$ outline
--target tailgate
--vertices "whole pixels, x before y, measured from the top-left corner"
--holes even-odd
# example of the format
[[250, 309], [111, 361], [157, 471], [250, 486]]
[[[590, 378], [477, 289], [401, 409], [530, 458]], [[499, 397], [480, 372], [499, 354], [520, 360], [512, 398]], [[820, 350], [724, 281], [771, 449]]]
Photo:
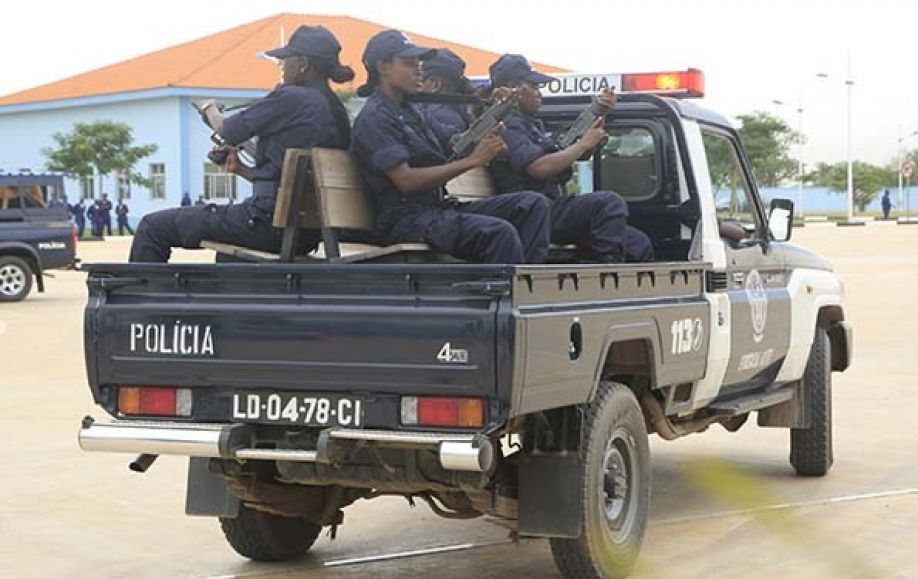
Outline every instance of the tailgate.
[[496, 392], [495, 327], [503, 287], [507, 273], [496, 267], [453, 265], [293, 265], [225, 264], [189, 265], [87, 265], [90, 299], [86, 312], [86, 350], [88, 374], [97, 402], [104, 387], [119, 384], [159, 385], [331, 392], [411, 393], [494, 396]]

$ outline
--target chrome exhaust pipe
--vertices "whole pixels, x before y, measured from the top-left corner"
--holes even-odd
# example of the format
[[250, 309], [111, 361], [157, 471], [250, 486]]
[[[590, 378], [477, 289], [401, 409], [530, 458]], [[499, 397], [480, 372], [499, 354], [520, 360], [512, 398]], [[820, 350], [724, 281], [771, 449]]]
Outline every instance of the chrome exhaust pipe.
[[438, 452], [441, 465], [445, 470], [453, 470], [477, 472], [489, 472], [494, 465], [495, 455], [494, 446], [490, 440], [482, 438], [479, 442], [444, 441], [440, 442]]
[[153, 454], [139, 454], [129, 465], [129, 469], [134, 472], [145, 473], [154, 462], [155, 462], [159, 455]]

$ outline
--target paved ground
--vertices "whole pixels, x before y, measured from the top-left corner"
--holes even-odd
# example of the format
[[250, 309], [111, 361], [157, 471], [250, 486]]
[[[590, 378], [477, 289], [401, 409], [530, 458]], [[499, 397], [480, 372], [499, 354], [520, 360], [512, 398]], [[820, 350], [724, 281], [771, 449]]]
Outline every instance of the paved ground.
[[[918, 435], [906, 409], [918, 407], [915, 359], [918, 354], [918, 227], [878, 226], [854, 229], [808, 228], [796, 233], [798, 242], [829, 256], [847, 281], [850, 315], [856, 329], [856, 364], [835, 380], [836, 466], [824, 480], [795, 479], [787, 463], [788, 432], [749, 427], [733, 435], [715, 426], [710, 432], [671, 443], [653, 440], [654, 480], [653, 522], [644, 546], [638, 574], [643, 577], [799, 577], [918, 577]], [[5, 418], [0, 424], [0, 575], [14, 577], [218, 577], [359, 577], [436, 576], [443, 578], [527, 576], [531, 579], [557, 576], [545, 542], [506, 543], [506, 533], [484, 521], [453, 522], [437, 519], [424, 506], [411, 511], [402, 500], [388, 499], [354, 505], [336, 541], [321, 538], [312, 554], [294, 564], [267, 566], [244, 562], [225, 545], [214, 521], [183, 516], [184, 461], [164, 457], [144, 476], [127, 471], [127, 457], [81, 453], [74, 442], [79, 420], [86, 413], [100, 414], [92, 407], [83, 372], [81, 311], [85, 297], [82, 273], [62, 272], [48, 282], [48, 293], [0, 307], [0, 404]], [[81, 244], [80, 254], [85, 261], [121, 260], [127, 255], [127, 240]], [[394, 554], [440, 547], [456, 550], [395, 559]], [[180, 254], [179, 259], [210, 259], [206, 252]], [[378, 555], [386, 556], [377, 562], [353, 560]], [[754, 489], [750, 501], [736, 489]]]

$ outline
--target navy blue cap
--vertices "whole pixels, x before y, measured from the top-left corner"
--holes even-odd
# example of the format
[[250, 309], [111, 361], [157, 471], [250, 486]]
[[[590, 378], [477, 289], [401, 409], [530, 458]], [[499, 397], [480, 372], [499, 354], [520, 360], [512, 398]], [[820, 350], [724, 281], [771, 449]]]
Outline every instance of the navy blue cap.
[[378, 33], [369, 39], [363, 54], [362, 61], [367, 68], [372, 70], [378, 62], [390, 60], [395, 57], [410, 58], [418, 58], [422, 60], [426, 60], [435, 56], [437, 52], [435, 49], [420, 47], [416, 45], [401, 31], [389, 29]]
[[268, 51], [264, 54], [276, 58], [286, 58], [296, 56], [310, 56], [337, 61], [341, 48], [340, 44], [333, 34], [323, 26], [300, 26], [291, 36], [287, 44], [283, 47]]
[[464, 60], [449, 49], [437, 49], [437, 55], [423, 62], [423, 78], [426, 79], [432, 76], [437, 76], [449, 79], [455, 79], [460, 80], [464, 78], [465, 74], [466, 64]]
[[553, 80], [553, 77], [546, 75], [534, 70], [524, 56], [517, 54], [504, 54], [494, 63], [490, 66], [489, 70], [491, 81], [494, 86], [505, 86], [512, 83], [521, 82], [527, 82], [535, 84], [543, 84]]

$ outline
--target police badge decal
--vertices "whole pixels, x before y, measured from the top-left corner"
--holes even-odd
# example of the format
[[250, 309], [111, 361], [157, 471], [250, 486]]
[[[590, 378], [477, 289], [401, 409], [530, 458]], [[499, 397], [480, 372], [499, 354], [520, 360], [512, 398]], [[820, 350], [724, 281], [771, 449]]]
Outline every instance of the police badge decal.
[[750, 305], [751, 320], [753, 333], [753, 339], [755, 343], [759, 343], [763, 340], [767, 322], [768, 298], [766, 289], [761, 276], [757, 270], [752, 270], [746, 275], [745, 286], [745, 293]]

